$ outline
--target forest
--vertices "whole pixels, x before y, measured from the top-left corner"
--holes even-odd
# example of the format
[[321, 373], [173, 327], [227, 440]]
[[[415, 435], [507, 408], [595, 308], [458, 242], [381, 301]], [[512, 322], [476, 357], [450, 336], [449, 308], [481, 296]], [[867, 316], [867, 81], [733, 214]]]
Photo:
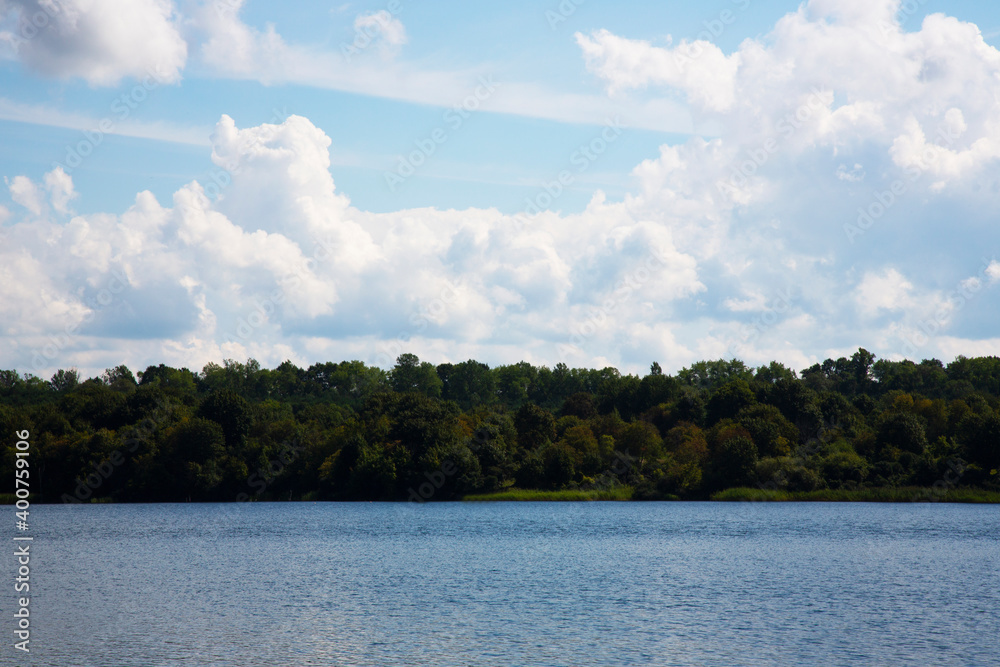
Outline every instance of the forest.
[[275, 500], [357, 500], [436, 501], [468, 498], [539, 497], [702, 500], [773, 494], [795, 497], [947, 499], [964, 491], [995, 499], [1000, 488], [1000, 358], [958, 358], [950, 363], [882, 360], [861, 348], [849, 358], [830, 359], [798, 372], [776, 362], [754, 368], [738, 360], [699, 361], [671, 376], [653, 362], [647, 376], [621, 375], [617, 370], [535, 366], [525, 362], [494, 367], [473, 360], [436, 365], [404, 353], [388, 371], [356, 361], [318, 363], [304, 369], [287, 361], [270, 370], [253, 360], [207, 364], [200, 372], [158, 365], [137, 373], [121, 365], [84, 381], [75, 369], [59, 370], [49, 379], [0, 370], [1, 477], [13, 478], [15, 431], [31, 431], [31, 487], [37, 502], [163, 502]]

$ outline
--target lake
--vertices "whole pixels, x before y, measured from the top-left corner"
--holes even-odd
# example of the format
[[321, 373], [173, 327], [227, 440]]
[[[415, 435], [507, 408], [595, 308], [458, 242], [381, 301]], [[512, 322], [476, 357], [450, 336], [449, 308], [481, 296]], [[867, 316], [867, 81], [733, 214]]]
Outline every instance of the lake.
[[[219, 666], [338, 665], [997, 665], [1000, 661], [1000, 507], [988, 505], [803, 503], [285, 503], [32, 506], [31, 653], [24, 666], [167, 665]], [[4, 658], [24, 656], [11, 648], [12, 587], [4, 586]], [[15, 565], [8, 551], [5, 570], [12, 580]]]

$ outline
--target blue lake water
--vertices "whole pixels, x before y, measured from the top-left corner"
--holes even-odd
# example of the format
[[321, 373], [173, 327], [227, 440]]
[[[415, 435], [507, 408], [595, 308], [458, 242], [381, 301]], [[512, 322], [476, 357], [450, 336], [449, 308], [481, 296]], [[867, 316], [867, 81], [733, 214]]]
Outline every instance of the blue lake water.
[[[32, 650], [27, 661], [6, 640], [0, 664], [59, 666], [163, 665], [224, 666], [337, 665], [1000, 665], [1000, 506], [935, 504], [715, 503], [492, 503], [486, 504], [254, 503], [232, 504], [32, 506]], [[12, 637], [13, 591], [0, 596], [5, 638]], [[7, 554], [4, 569], [13, 580], [14, 560]]]

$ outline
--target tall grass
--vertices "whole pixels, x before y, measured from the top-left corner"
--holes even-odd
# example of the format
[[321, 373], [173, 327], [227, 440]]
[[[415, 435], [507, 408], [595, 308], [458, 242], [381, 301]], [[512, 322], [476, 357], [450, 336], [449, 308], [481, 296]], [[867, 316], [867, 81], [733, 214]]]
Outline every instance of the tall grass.
[[[14, 493], [0, 493], [0, 505], [14, 505], [18, 499]], [[27, 499], [30, 503], [35, 503], [39, 501], [39, 496], [32, 492]]]
[[798, 501], [845, 502], [943, 502], [966, 503], [1000, 503], [1000, 492], [968, 488], [952, 489], [940, 493], [926, 487], [888, 487], [851, 490], [822, 490], [803, 492], [795, 492], [743, 487], [728, 489], [711, 495], [712, 501]]
[[608, 489], [583, 491], [579, 490], [547, 491], [523, 489], [513, 489], [495, 493], [466, 495], [462, 500], [469, 501], [624, 501], [632, 499], [634, 490], [631, 486], [621, 486]]

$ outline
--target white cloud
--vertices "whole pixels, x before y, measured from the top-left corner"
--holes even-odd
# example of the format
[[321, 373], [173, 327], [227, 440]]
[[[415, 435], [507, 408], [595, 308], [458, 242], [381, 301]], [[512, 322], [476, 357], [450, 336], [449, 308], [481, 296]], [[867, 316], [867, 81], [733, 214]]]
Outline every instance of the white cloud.
[[[300, 116], [245, 129], [223, 115], [211, 137], [215, 177], [180, 188], [169, 203], [142, 192], [125, 214], [81, 215], [63, 223], [73, 188], [68, 176], [51, 172], [39, 186], [23, 175], [10, 180], [11, 197], [24, 209], [6, 222], [0, 260], [32, 279], [3, 284], [0, 318], [16, 335], [0, 355], [0, 366], [25, 366], [61, 326], [80, 325], [80, 330], [51, 361], [51, 366], [160, 363], [194, 366], [224, 356], [252, 355], [269, 364], [355, 357], [388, 365], [404, 350], [439, 360], [475, 357], [486, 361], [617, 365], [642, 372], [654, 358], [673, 369], [700, 358], [728, 355], [734, 349], [753, 364], [777, 359], [799, 367], [864, 346], [882, 357], [952, 355], [957, 351], [994, 348], [978, 316], [996, 304], [990, 288], [1000, 281], [1000, 262], [972, 270], [991, 249], [1000, 182], [995, 175], [1000, 118], [1000, 53], [983, 43], [975, 26], [933, 14], [914, 32], [904, 32], [894, 17], [899, 2], [813, 2], [782, 18], [765, 40], [745, 40], [732, 55], [708, 48], [683, 72], [674, 60], [679, 46], [663, 48], [601, 31], [578, 39], [590, 66], [629, 109], [668, 109], [680, 91], [701, 120], [715, 122], [716, 135], [666, 146], [634, 168], [632, 193], [616, 203], [598, 192], [583, 212], [567, 215], [548, 210], [525, 219], [490, 209], [362, 212], [334, 186], [327, 133]], [[308, 61], [308, 51], [246, 27], [233, 16], [218, 18], [216, 65], [242, 77], [284, 76], [375, 91], [409, 69], [388, 62], [377, 84], [362, 83], [359, 72], [327, 67], [337, 59]], [[400, 82], [410, 95], [468, 94], [455, 75], [427, 74]], [[117, 279], [125, 287], [105, 306], [93, 301]], [[858, 236], [845, 236], [845, 225], [859, 221]], [[499, 93], [489, 103], [518, 107]], [[31, 322], [30, 304], [45, 304]]]
[[904, 310], [913, 306], [913, 284], [905, 279], [897, 270], [891, 268], [879, 273], [866, 273], [856, 289], [856, 296], [859, 309], [868, 316], [877, 315], [884, 310], [889, 311]]
[[400, 47], [407, 42], [407, 37], [405, 27], [399, 19], [394, 17], [385, 9], [376, 11], [359, 14], [354, 21], [354, 28], [357, 36], [354, 41], [348, 48], [348, 53], [352, 53], [366, 49], [374, 42], [383, 57], [388, 58], [394, 57], [399, 51]]
[[69, 202], [77, 196], [72, 180], [60, 166], [44, 175], [44, 180], [45, 186], [49, 193], [53, 207], [57, 212], [65, 214], [69, 212], [68, 207]]
[[[116, 114], [99, 119], [82, 114], [67, 112], [41, 105], [24, 104], [0, 97], [0, 119], [38, 125], [66, 128], [94, 133], [105, 120], [105, 127], [110, 122], [112, 126], [109, 133], [124, 136], [195, 145], [208, 146], [209, 128], [187, 127], [160, 121], [140, 121], [134, 118], [119, 120]], [[74, 147], [68, 145], [67, 152]]]
[[[654, 98], [657, 88], [682, 92], [697, 115], [724, 123], [723, 134], [731, 141], [762, 140], [767, 133], [777, 136], [794, 129], [788, 146], [797, 150], [822, 147], [842, 152], [860, 149], [870, 142], [892, 147], [888, 153], [897, 167], [926, 169], [943, 185], [982, 171], [1000, 156], [1000, 124], [994, 94], [1000, 74], [1000, 52], [985, 43], [977, 27], [937, 13], [927, 17], [918, 32], [904, 33], [896, 18], [900, 0], [856, 1], [813, 0], [781, 19], [764, 41], [746, 39], [734, 53], [726, 55], [714, 44], [698, 42], [659, 47], [602, 30], [576, 37], [589, 69], [614, 93], [635, 89], [650, 89], [637, 99]], [[813, 91], [822, 91], [806, 123], [796, 122], [795, 115]]]
[[288, 65], [289, 49], [271, 24], [262, 32], [247, 25], [240, 20], [239, 15], [245, 0], [226, 0], [222, 3], [206, 3], [195, 10], [194, 24], [208, 36], [201, 45], [201, 58], [210, 67], [227, 75], [244, 78], [260, 78], [265, 81], [281, 80], [281, 73]]
[[1000, 281], [1000, 262], [992, 259], [987, 266], [984, 272], [990, 280], [990, 284]]
[[41, 215], [44, 205], [43, 196], [38, 186], [25, 176], [21, 175], [14, 178], [8, 185], [11, 196], [14, 201], [28, 210], [35, 215]]
[[726, 57], [717, 46], [706, 41], [682, 42], [675, 48], [658, 48], [645, 41], [624, 39], [602, 29], [588, 36], [578, 33], [574, 36], [584, 55], [588, 68], [607, 83], [608, 90], [613, 93], [623, 90], [651, 85], [666, 85], [686, 92], [690, 101], [698, 107], [721, 112], [731, 109], [735, 102], [735, 77], [743, 59], [739, 53]]
[[[480, 66], [451, 71], [423, 67], [394, 58], [408, 38], [403, 23], [385, 10], [358, 15], [353, 36], [332, 50], [326, 47], [288, 43], [271, 24], [259, 29], [245, 23], [239, 16], [245, 0], [224, 0], [224, 12], [211, 3], [191, 10], [191, 38], [204, 66], [213, 75], [261, 81], [266, 84], [292, 83], [448, 108], [460, 105], [480, 88], [482, 80], [497, 80], [501, 90], [474, 101], [478, 110], [571, 122], [600, 125], [615, 115], [626, 116], [629, 126], [673, 132], [689, 132], [693, 128], [690, 113], [674, 100], [660, 100], [624, 105], [599, 95], [562, 92], [529, 82], [501, 80], [492, 66]], [[381, 54], [382, 58], [367, 57], [370, 53]]]
[[[15, 178], [20, 200], [33, 203], [42, 220], [13, 224], [15, 243], [0, 251], [0, 262], [14, 253], [48, 267], [48, 281], [20, 283], [24, 299], [38, 298], [38, 285], [47, 283], [64, 319], [48, 327], [80, 329], [51, 362], [54, 367], [71, 358], [83, 369], [99, 348], [107, 359], [116, 354], [143, 357], [157, 339], [170, 355], [254, 354], [274, 364], [279, 350], [304, 358], [316, 339], [368, 340], [366, 360], [391, 363], [397, 335], [407, 334], [406, 348], [450, 354], [455, 350], [503, 349], [512, 355], [534, 347], [539, 358], [552, 355], [593, 312], [614, 311], [615, 318], [665, 306], [703, 290], [694, 259], [676, 248], [667, 229], [632, 218], [625, 209], [596, 198], [584, 213], [568, 217], [547, 213], [521, 220], [489, 210], [447, 211], [423, 209], [378, 215], [357, 210], [337, 192], [329, 172], [329, 138], [305, 118], [293, 116], [278, 124], [241, 129], [224, 116], [213, 134], [213, 160], [228, 176], [210, 199], [203, 184], [191, 183], [176, 192], [170, 209], [145, 192], [125, 215], [77, 215], [66, 225], [44, 218], [47, 210], [74, 190], [70, 178], [58, 169], [46, 175], [47, 193], [24, 176]], [[27, 339], [29, 355], [3, 361], [23, 366], [40, 352], [41, 339]], [[108, 305], [95, 304], [94, 299], [114, 280], [122, 287]], [[610, 325], [604, 334], [617, 341], [623, 332]], [[149, 308], [157, 310], [158, 323], [148, 326]]]
[[114, 85], [126, 77], [141, 79], [150, 77], [169, 84], [179, 80], [187, 58], [187, 44], [179, 32], [173, 3], [168, 0], [7, 0], [0, 8], [4, 15], [15, 15], [21, 29], [0, 34], [0, 42], [5, 43], [25, 65], [46, 75], [61, 78], [79, 77], [94, 85]]
[[848, 169], [846, 165], [841, 164], [837, 169], [836, 173], [836, 177], [840, 180], [856, 183], [864, 180], [865, 174], [862, 165], [855, 163], [851, 169]]

